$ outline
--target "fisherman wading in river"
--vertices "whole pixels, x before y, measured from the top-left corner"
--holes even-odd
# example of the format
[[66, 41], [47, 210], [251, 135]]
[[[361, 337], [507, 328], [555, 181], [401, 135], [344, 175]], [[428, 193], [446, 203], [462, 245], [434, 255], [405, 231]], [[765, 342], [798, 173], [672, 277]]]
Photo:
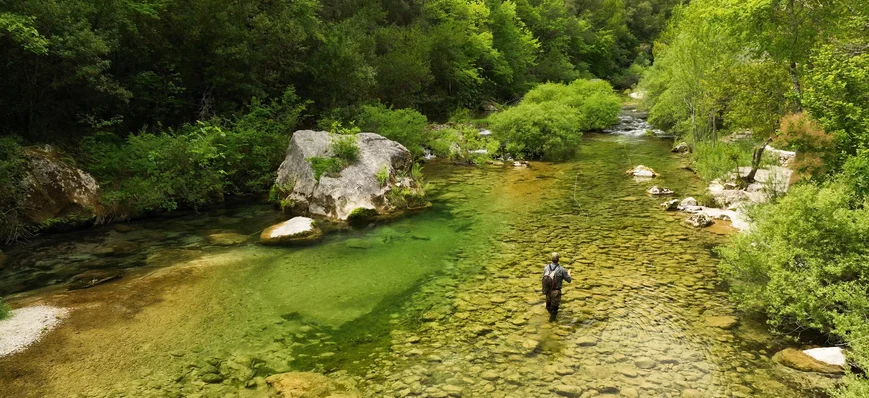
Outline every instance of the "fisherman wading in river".
[[562, 281], [572, 282], [571, 271], [567, 270], [559, 264], [559, 253], [552, 253], [551, 258], [551, 263], [544, 267], [543, 277], [542, 281], [543, 293], [546, 297], [546, 308], [550, 315], [550, 321], [554, 321], [556, 317], [561, 301]]

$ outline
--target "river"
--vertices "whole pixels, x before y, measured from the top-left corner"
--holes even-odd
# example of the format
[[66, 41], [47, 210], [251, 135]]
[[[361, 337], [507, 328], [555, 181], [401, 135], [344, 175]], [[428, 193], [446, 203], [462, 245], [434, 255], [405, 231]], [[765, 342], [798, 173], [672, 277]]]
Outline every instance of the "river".
[[[761, 325], [737, 314], [718, 279], [713, 248], [725, 241], [727, 235], [682, 226], [683, 215], [665, 212], [645, 192], [653, 183], [683, 194], [702, 193], [703, 185], [670, 151], [670, 141], [635, 135], [587, 134], [574, 161], [556, 164], [533, 162], [530, 168], [455, 166], [435, 161], [424, 166], [433, 208], [382, 226], [331, 233], [321, 244], [302, 248], [263, 247], [255, 242], [259, 231], [285, 217], [268, 205], [248, 202], [171, 218], [149, 220], [44, 236], [10, 249], [14, 264], [0, 271], [0, 291], [15, 307], [42, 304], [71, 308], [69, 318], [26, 351], [0, 359], [0, 395], [12, 397], [78, 396], [89, 397], [267, 397], [266, 376], [293, 370], [321, 372], [370, 396], [456, 396], [515, 397], [530, 396], [719, 397], [822, 397], [797, 373], [773, 363], [769, 357], [782, 346]], [[562, 263], [573, 269], [574, 282], [566, 285], [559, 320], [550, 324], [539, 290], [541, 270], [553, 250], [562, 253]], [[84, 290], [67, 290], [64, 281], [87, 269], [126, 269], [124, 278]], [[654, 181], [635, 181], [623, 172], [636, 164], [649, 165], [662, 175]], [[249, 241], [223, 247], [208, 236], [226, 231], [249, 236]], [[723, 315], [741, 319], [736, 327], [724, 329], [712, 324]]]

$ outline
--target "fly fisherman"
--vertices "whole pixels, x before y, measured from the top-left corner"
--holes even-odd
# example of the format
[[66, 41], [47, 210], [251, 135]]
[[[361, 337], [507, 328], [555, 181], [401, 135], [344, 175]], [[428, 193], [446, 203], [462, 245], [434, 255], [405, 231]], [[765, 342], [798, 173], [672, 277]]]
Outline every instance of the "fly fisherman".
[[556, 317], [561, 301], [561, 296], [562, 282], [565, 281], [569, 283], [572, 281], [571, 275], [571, 271], [566, 269], [559, 264], [559, 254], [555, 251], [551, 256], [551, 263], [544, 267], [543, 278], [542, 282], [543, 286], [543, 292], [546, 297], [546, 308], [550, 315], [550, 321], [554, 321]]

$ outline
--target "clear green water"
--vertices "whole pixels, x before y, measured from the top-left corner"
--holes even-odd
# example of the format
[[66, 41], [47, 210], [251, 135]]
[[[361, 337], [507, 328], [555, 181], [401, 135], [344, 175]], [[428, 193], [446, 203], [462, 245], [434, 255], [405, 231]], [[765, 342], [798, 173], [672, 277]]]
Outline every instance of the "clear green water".
[[[50, 236], [10, 250], [16, 264], [0, 272], [0, 293], [12, 295], [13, 306], [46, 303], [74, 308], [71, 317], [32, 349], [0, 360], [0, 396], [267, 396], [264, 376], [292, 370], [319, 371], [370, 396], [550, 396], [556, 393], [613, 396], [759, 396], [778, 397], [821, 396], [803, 386], [813, 382], [768, 360], [779, 344], [746, 318], [733, 330], [710, 327], [708, 317], [735, 314], [717, 280], [711, 248], [727, 237], [682, 227], [680, 215], [664, 212], [643, 192], [654, 183], [682, 193], [701, 192], [701, 182], [680, 167], [667, 142], [644, 138], [596, 135], [587, 137], [576, 161], [562, 164], [535, 164], [530, 168], [428, 165], [425, 171], [432, 184], [433, 209], [383, 226], [331, 234], [323, 243], [307, 248], [267, 248], [254, 243], [258, 232], [282, 217], [266, 205], [244, 204], [189, 217], [135, 223], [130, 231], [113, 227]], [[559, 322], [548, 323], [539, 289], [540, 272], [551, 251], [559, 251], [574, 270], [575, 282], [567, 286]], [[84, 269], [129, 268], [122, 280], [70, 293], [57, 284]], [[651, 166], [664, 176], [652, 182], [636, 182], [622, 173], [636, 163]], [[252, 237], [249, 242], [227, 247], [210, 244], [208, 234], [231, 231]], [[110, 246], [127, 248], [123, 254], [105, 252]]]

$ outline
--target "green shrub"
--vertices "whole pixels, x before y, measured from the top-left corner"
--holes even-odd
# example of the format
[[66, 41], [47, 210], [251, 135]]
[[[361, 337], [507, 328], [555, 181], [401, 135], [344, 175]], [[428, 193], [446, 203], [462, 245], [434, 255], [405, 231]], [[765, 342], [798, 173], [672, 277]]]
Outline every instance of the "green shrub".
[[250, 112], [232, 119], [215, 119], [156, 134], [150, 133], [132, 134], [124, 140], [112, 134], [97, 133], [84, 139], [81, 146], [82, 166], [99, 181], [103, 191], [102, 201], [110, 217], [128, 218], [155, 211], [171, 211], [181, 207], [196, 207], [222, 200], [224, 193], [264, 192], [274, 181], [277, 168], [283, 160], [290, 137], [288, 133], [295, 126], [308, 103], [299, 100], [292, 89], [288, 89], [281, 98], [265, 105], [254, 99]]
[[355, 135], [347, 135], [331, 134], [330, 148], [334, 155], [344, 163], [344, 166], [351, 164], [357, 160], [359, 155], [359, 148], [357, 144]]
[[490, 116], [490, 124], [493, 132], [501, 142], [506, 142], [506, 151], [517, 157], [532, 156], [544, 156], [556, 159], [567, 157], [574, 153], [581, 140], [582, 132], [578, 130], [580, 121], [577, 113], [567, 105], [555, 102], [543, 104], [521, 104]]
[[607, 82], [600, 80], [583, 80], [579, 79], [567, 85], [554, 83], [541, 84], [528, 92], [519, 105], [490, 116], [490, 125], [499, 140], [506, 143], [507, 151], [516, 156], [542, 156], [558, 159], [570, 156], [579, 144], [582, 136], [582, 131], [593, 131], [602, 130], [617, 123], [622, 103]]
[[2, 320], [8, 317], [10, 310], [11, 312], [11, 307], [0, 298], [0, 320]]
[[30, 237], [34, 233], [34, 228], [28, 222], [24, 216], [23, 209], [26, 202], [25, 195], [25, 189], [22, 183], [26, 165], [23, 149], [17, 137], [0, 137], [0, 240], [9, 243], [18, 239]]
[[391, 140], [397, 141], [406, 147], [416, 158], [423, 154], [423, 147], [426, 141], [425, 132], [428, 122], [426, 117], [413, 109], [392, 109], [380, 104], [374, 106], [368, 105], [362, 107], [358, 116], [358, 125], [365, 131], [370, 131], [381, 135]]
[[307, 159], [307, 160], [311, 165], [314, 172], [315, 179], [319, 181], [321, 176], [325, 174], [338, 174], [343, 168], [341, 161], [337, 158], [316, 157], [312, 157]]
[[736, 172], [739, 166], [750, 166], [752, 161], [753, 143], [749, 141], [739, 141], [734, 143], [714, 142], [698, 142], [694, 144], [691, 155], [695, 171], [704, 179], [708, 181], [724, 177]]
[[740, 309], [765, 315], [773, 328], [781, 332], [799, 333], [805, 330], [816, 330], [848, 342], [852, 351], [851, 358], [863, 369], [869, 368], [869, 299], [869, 273], [866, 266], [869, 262], [869, 211], [860, 200], [856, 200], [853, 190], [840, 180], [822, 185], [807, 184], [795, 187], [777, 203], [758, 206], [749, 212], [755, 224], [750, 231], [737, 235], [719, 251], [722, 259], [719, 266], [720, 275], [727, 281], [732, 297]]
[[389, 167], [388, 165], [384, 165], [376, 174], [377, 181], [378, 181], [381, 187], [386, 186], [389, 180], [390, 174]]

